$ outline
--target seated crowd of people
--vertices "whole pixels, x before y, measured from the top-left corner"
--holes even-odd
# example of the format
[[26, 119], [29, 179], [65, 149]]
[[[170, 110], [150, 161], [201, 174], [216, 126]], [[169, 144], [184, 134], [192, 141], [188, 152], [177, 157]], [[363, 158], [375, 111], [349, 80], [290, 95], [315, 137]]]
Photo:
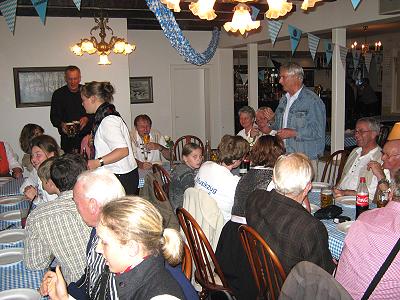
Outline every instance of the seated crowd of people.
[[[256, 230], [276, 254], [286, 275], [314, 268], [297, 264], [306, 261], [324, 270], [322, 278], [340, 287], [354, 299], [360, 299], [397, 241], [400, 231], [400, 140], [388, 140], [382, 150], [376, 142], [381, 124], [371, 117], [358, 119], [354, 132], [357, 146], [349, 155], [341, 178], [333, 189], [335, 196], [355, 196], [359, 178], [365, 176], [371, 203], [381, 191], [390, 191], [390, 200], [386, 207], [363, 212], [348, 232], [339, 262], [333, 259], [329, 248], [327, 228], [312, 215], [308, 198], [315, 175], [315, 161], [321, 151], [320, 141], [324, 136], [324, 125], [316, 130], [317, 122], [326, 122], [319, 114], [320, 99], [313, 99], [308, 112], [298, 102], [310, 94], [302, 88], [302, 74], [295, 64], [281, 68], [281, 82], [288, 94], [286, 101], [292, 101], [290, 111], [281, 106], [274, 112], [265, 106], [256, 111], [248, 106], [238, 111], [243, 129], [236, 135], [226, 135], [218, 142], [218, 160], [203, 162], [203, 148], [195, 143], [188, 143], [183, 147], [182, 160], [172, 169], [168, 198], [172, 214], [181, 207], [188, 208], [191, 200], [185, 196], [189, 188], [194, 188], [209, 196], [214, 206], [198, 206], [215, 230], [213, 249], [235, 299], [256, 299], [259, 293], [245, 252], [241, 244], [238, 229], [243, 224], [247, 224]], [[182, 266], [184, 239], [181, 233], [167, 224], [164, 214], [152, 200], [139, 197], [139, 169], [148, 170], [163, 160], [172, 158], [164, 137], [152, 127], [152, 119], [147, 115], [138, 115], [134, 121], [134, 128], [130, 130], [112, 103], [114, 90], [110, 83], [92, 81], [80, 87], [82, 104], [87, 114], [93, 114], [93, 130], [82, 147], [91, 151], [88, 159], [67, 149], [62, 150], [53, 137], [45, 134], [43, 128], [35, 124], [27, 124], [21, 132], [20, 145], [26, 155], [20, 165], [14, 152], [6, 142], [0, 142], [0, 169], [0, 176], [26, 177], [20, 190], [35, 206], [26, 221], [26, 237], [24, 249], [24, 261], [27, 268], [39, 270], [58, 265], [55, 270], [45, 273], [40, 289], [41, 295], [56, 299], [147, 299], [168, 295], [169, 299], [195, 299], [199, 296], [191, 282], [183, 275]], [[395, 259], [373, 292], [373, 297], [381, 299], [395, 299], [400, 296], [400, 282], [398, 275], [400, 259]], [[235, 175], [235, 171], [246, 158], [252, 165], [244, 176]], [[287, 126], [277, 126], [278, 119]], [[308, 121], [300, 120], [306, 116]]]

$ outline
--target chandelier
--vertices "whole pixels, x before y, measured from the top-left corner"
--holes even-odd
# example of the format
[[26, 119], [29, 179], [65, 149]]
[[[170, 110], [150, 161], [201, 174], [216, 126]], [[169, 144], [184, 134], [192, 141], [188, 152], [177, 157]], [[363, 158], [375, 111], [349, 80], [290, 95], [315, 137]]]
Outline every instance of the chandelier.
[[242, 35], [247, 31], [249, 31], [258, 28], [260, 25], [260, 21], [253, 21], [251, 18], [250, 13], [250, 9], [247, 5], [243, 3], [240, 3], [234, 7], [234, 14], [232, 20], [232, 22], [226, 22], [224, 25], [224, 29], [228, 32], [230, 31], [235, 32], [239, 31]]
[[378, 41], [373, 42], [375, 43], [369, 44], [367, 41], [366, 33], [368, 28], [368, 26], [363, 26], [363, 30], [365, 34], [364, 43], [361, 43], [361, 45], [356, 41], [354, 41], [351, 45], [351, 49], [354, 50], [360, 50], [362, 54], [364, 54], [370, 52], [380, 52], [382, 49], [382, 44], [380, 40]]
[[[117, 54], [122, 54], [126, 55], [132, 53], [133, 49], [134, 51], [137, 46], [127, 43], [124, 38], [120, 38], [113, 35], [113, 31], [107, 24], [109, 19], [102, 16], [98, 18], [94, 18], [97, 25], [93, 27], [90, 31], [91, 39], [85, 38], [80, 40], [80, 42], [71, 47], [71, 51], [78, 56], [82, 56], [85, 52], [91, 55], [97, 52], [100, 57], [98, 64], [101, 65], [108, 65], [112, 63], [108, 60], [108, 56], [112, 51]], [[106, 34], [106, 29], [111, 32], [112, 36], [109, 42], [105, 42]], [[99, 30], [100, 43], [93, 35], [92, 32], [97, 31], [95, 30]]]

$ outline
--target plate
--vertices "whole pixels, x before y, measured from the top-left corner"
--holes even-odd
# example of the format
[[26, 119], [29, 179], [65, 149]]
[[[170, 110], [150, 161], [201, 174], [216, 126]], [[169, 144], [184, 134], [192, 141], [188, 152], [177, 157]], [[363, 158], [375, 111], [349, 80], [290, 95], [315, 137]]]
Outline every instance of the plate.
[[314, 204], [310, 203], [311, 213], [312, 214], [314, 214], [316, 211], [320, 209], [320, 207]]
[[19, 210], [13, 210], [11, 211], [5, 212], [0, 214], [0, 220], [5, 221], [20, 221], [21, 219], [21, 214]]
[[338, 204], [340, 204], [344, 206], [353, 207], [356, 205], [356, 196], [341, 196], [343, 197], [338, 197], [335, 199], [335, 203]]
[[14, 205], [20, 202], [24, 199], [24, 196], [20, 195], [16, 195], [18, 196], [10, 196], [0, 197], [0, 205], [7, 205], [9, 206]]
[[346, 234], [347, 234], [348, 231], [351, 226], [355, 221], [348, 221], [341, 223], [337, 224], [336, 228], [337, 230], [342, 232]]
[[324, 188], [328, 188], [330, 187], [329, 183], [323, 182], [312, 182], [312, 190], [317, 191], [318, 191]]
[[25, 239], [25, 230], [23, 229], [7, 229], [9, 230], [4, 230], [0, 232], [0, 244], [10, 244], [22, 241]]
[[41, 297], [38, 291], [33, 289], [19, 288], [21, 289], [13, 289], [0, 292], [0, 300], [39, 300], [42, 298]]
[[13, 178], [11, 177], [0, 177], [0, 183], [5, 183], [11, 180]]
[[1, 250], [0, 251], [0, 267], [8, 266], [14, 264], [15, 264], [23, 260], [23, 248], [9, 248]]

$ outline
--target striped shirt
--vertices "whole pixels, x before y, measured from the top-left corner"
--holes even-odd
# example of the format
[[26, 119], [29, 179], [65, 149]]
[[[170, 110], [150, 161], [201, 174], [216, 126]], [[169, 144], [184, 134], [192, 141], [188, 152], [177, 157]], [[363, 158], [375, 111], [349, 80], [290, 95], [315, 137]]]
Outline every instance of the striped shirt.
[[[368, 286], [396, 243], [400, 236], [400, 202], [392, 201], [383, 208], [375, 209], [362, 213], [357, 220], [351, 227], [345, 239], [344, 248], [340, 258], [336, 274], [336, 278], [346, 289], [354, 299], [360, 299], [365, 292]], [[370, 299], [400, 299], [400, 255], [398, 254], [371, 295]]]

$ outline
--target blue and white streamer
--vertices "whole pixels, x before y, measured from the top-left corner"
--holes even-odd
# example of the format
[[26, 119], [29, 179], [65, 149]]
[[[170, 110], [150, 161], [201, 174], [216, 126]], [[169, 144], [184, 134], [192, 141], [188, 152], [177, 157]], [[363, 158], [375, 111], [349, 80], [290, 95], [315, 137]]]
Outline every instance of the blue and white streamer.
[[273, 46], [274, 46], [276, 40], [279, 32], [282, 26], [283, 22], [281, 21], [273, 21], [267, 20], [268, 25], [268, 29], [271, 41]]
[[186, 39], [178, 25], [176, 21], [172, 12], [167, 8], [158, 0], [145, 0], [149, 8], [155, 15], [160, 24], [163, 31], [166, 37], [167, 37], [171, 44], [184, 59], [186, 62], [191, 63], [198, 66], [203, 65], [207, 63], [211, 60], [214, 55], [218, 45], [220, 33], [219, 29], [215, 28], [212, 33], [212, 38], [208, 47], [203, 53], [199, 53], [191, 47], [190, 42]]
[[10, 32], [14, 33], [15, 25], [15, 21], [17, 4], [17, 0], [6, 0], [4, 1], [0, 1], [0, 8], [1, 12], [4, 17]]
[[312, 56], [312, 59], [315, 60], [315, 57], [320, 40], [320, 38], [319, 37], [314, 35], [310, 33], [308, 33], [308, 39], [309, 49]]

